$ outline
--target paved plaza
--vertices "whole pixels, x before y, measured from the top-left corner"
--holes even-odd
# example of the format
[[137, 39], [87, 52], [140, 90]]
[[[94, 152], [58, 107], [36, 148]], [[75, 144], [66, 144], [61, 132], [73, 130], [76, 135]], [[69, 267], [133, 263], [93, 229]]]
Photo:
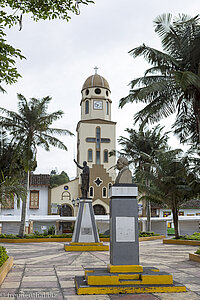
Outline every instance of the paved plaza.
[[200, 263], [188, 261], [188, 254], [194, 252], [198, 247], [193, 246], [175, 245], [163, 245], [162, 240], [146, 241], [140, 242], [140, 264], [143, 266], [151, 266], [156, 267], [163, 271], [169, 272], [177, 282], [182, 283], [187, 287], [187, 293], [170, 293], [166, 294], [162, 293], [148, 294], [104, 295], [90, 295], [78, 296], [75, 291], [74, 280], [74, 275], [84, 275], [84, 268], [91, 267], [105, 267], [109, 262], [109, 251], [105, 252], [70, 252], [68, 253], [64, 251], [64, 243], [46, 243], [12, 244], [0, 244], [6, 247], [9, 255], [14, 257], [14, 266], [7, 276], [0, 288], [0, 300], [7, 299], [32, 299], [81, 300], [130, 300], [134, 299], [143, 300], [152, 300], [161, 299], [166, 300], [181, 299], [200, 299]]

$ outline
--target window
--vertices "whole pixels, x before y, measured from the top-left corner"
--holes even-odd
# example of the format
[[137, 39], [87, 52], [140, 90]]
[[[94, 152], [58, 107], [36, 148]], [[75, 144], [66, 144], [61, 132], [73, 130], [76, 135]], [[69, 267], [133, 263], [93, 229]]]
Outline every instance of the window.
[[104, 150], [104, 162], [107, 163], [108, 163], [108, 150]]
[[172, 214], [171, 213], [170, 211], [169, 211], [165, 212], [163, 212], [163, 217], [167, 217]]
[[184, 216], [184, 211], [179, 211], [178, 215], [180, 216]]
[[101, 89], [97, 88], [95, 90], [96, 95], [97, 94], [101, 94]]
[[112, 183], [109, 183], [108, 185], [108, 189], [110, 189], [112, 187]]
[[1, 206], [2, 209], [14, 209], [14, 195], [12, 199], [7, 197], [3, 202]]
[[88, 149], [88, 162], [92, 162], [93, 160], [93, 153], [92, 149]]
[[85, 114], [89, 114], [89, 102], [90, 101], [86, 100], [85, 105]]
[[97, 127], [96, 130], [96, 148], [99, 149], [100, 149], [100, 127]]
[[104, 143], [110, 143], [110, 138], [101, 138], [101, 142]]
[[106, 213], [105, 208], [101, 205], [97, 204], [93, 206], [95, 216], [96, 215], [105, 215]]
[[94, 188], [92, 187], [90, 187], [89, 192], [90, 197], [93, 197], [94, 193]]
[[34, 190], [30, 191], [30, 209], [39, 209], [39, 191], [37, 190]]
[[100, 151], [96, 151], [96, 164], [100, 164]]
[[88, 94], [89, 96], [89, 90], [87, 89], [85, 93], [87, 97]]
[[103, 187], [102, 191], [102, 195], [105, 199], [107, 196], [107, 191], [106, 187]]
[[61, 200], [66, 200], [64, 201], [68, 200], [71, 200], [71, 195], [68, 191], [64, 191], [61, 196]]
[[110, 102], [106, 101], [106, 113], [108, 116], [109, 112], [109, 103]]

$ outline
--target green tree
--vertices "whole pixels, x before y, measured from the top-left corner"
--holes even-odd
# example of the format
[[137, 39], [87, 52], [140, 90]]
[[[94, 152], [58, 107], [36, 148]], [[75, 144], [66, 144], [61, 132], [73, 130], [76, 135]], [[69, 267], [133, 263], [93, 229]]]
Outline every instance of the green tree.
[[59, 174], [56, 174], [54, 169], [53, 171], [52, 169], [50, 176], [51, 174], [50, 181], [52, 189], [54, 187], [56, 187], [65, 183], [69, 182], [69, 177], [67, 173], [63, 171]]
[[[172, 211], [173, 215], [173, 219], [175, 231], [175, 238], [179, 238], [178, 219], [178, 212], [181, 204], [185, 202], [198, 196], [200, 190], [200, 184], [197, 189], [193, 190], [194, 182], [199, 182], [199, 178], [197, 177], [195, 173], [188, 169], [190, 162], [189, 158], [186, 156], [182, 156], [182, 152], [179, 148], [175, 150], [161, 151], [157, 151], [155, 157], [153, 158], [149, 156], [149, 161], [144, 164], [149, 167], [150, 172], [148, 172], [144, 169], [137, 173], [138, 181], [140, 181], [140, 188], [151, 201], [157, 202], [161, 202], [167, 205]], [[149, 180], [150, 184], [148, 186], [142, 183], [144, 178]], [[148, 157], [146, 156], [146, 157], [148, 161]]]
[[19, 59], [25, 58], [21, 53], [21, 51], [6, 43], [6, 38], [5, 29], [13, 26], [18, 25], [20, 30], [22, 29], [23, 15], [27, 14], [31, 16], [34, 21], [44, 20], [61, 19], [68, 21], [72, 18], [70, 14], [80, 14], [80, 10], [79, 5], [83, 4], [87, 5], [94, 2], [90, 0], [47, 0], [43, 1], [27, 0], [15, 1], [17, 0], [0, 0], [0, 64], [0, 91], [5, 92], [4, 88], [2, 87], [2, 83], [9, 84], [13, 84], [21, 76], [17, 70], [16, 66], [16, 58], [21, 58]]
[[[50, 127], [54, 121], [58, 120], [63, 116], [63, 112], [60, 110], [52, 113], [48, 113], [47, 110], [49, 104], [52, 98], [48, 96], [41, 99], [31, 98], [29, 103], [23, 95], [18, 94], [18, 113], [2, 108], [0, 108], [0, 112], [3, 114], [0, 118], [0, 125], [6, 130], [8, 130], [10, 135], [17, 144], [20, 145], [20, 149], [22, 149], [22, 164], [25, 171], [27, 175], [27, 193], [29, 190], [29, 177], [30, 171], [34, 170], [36, 166], [36, 159], [37, 147], [39, 146], [43, 147], [47, 151], [49, 151], [51, 146], [57, 147], [64, 150], [68, 150], [64, 143], [53, 135], [67, 135], [65, 134], [73, 135], [69, 130], [63, 129], [54, 128]], [[22, 204], [21, 223], [19, 233], [20, 237], [24, 235], [25, 220], [26, 214], [26, 199]]]
[[119, 105], [121, 108], [127, 103], [133, 103], [142, 102], [147, 105], [134, 116], [135, 122], [139, 121], [143, 124], [157, 122], [173, 113], [176, 113], [176, 120], [172, 127], [177, 135], [178, 134], [181, 143], [189, 143], [196, 144], [200, 143], [200, 50], [200, 20], [198, 15], [192, 18], [183, 14], [178, 17], [173, 19], [171, 14], [164, 14], [157, 17], [154, 22], [155, 26], [155, 31], [160, 36], [164, 52], [149, 47], [144, 44], [131, 50], [129, 53], [135, 58], [142, 55], [152, 66], [144, 72], [144, 76], [130, 81], [131, 88], [128, 96], [121, 99]]
[[[163, 127], [157, 126], [152, 129], [153, 130], [141, 128], [138, 131], [133, 129], [128, 129], [124, 130], [128, 133], [129, 137], [120, 137], [118, 141], [122, 148], [119, 154], [126, 156], [130, 162], [134, 164], [135, 176], [137, 172], [143, 170], [150, 173], [150, 166], [145, 164], [147, 161], [146, 155], [147, 155], [153, 158], [157, 150], [163, 150], [167, 148], [168, 133], [162, 134]], [[148, 197], [145, 199], [145, 193], [143, 197], [146, 201], [147, 228], [147, 231], [150, 232], [151, 230], [151, 205]], [[145, 183], [148, 187], [149, 182], [146, 177]]]
[[9, 202], [14, 201], [14, 196], [16, 196], [18, 207], [20, 203], [20, 199], [25, 197], [26, 191], [23, 184], [24, 174], [23, 168], [21, 164], [21, 157], [19, 148], [17, 145], [10, 142], [5, 131], [1, 130], [0, 149], [0, 204], [4, 206], [5, 205], [9, 204]]

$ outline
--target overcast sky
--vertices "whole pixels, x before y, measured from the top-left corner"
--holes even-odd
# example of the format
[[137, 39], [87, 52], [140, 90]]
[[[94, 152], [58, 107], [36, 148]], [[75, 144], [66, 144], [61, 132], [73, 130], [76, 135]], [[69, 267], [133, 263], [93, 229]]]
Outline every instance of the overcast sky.
[[[54, 124], [55, 127], [68, 129], [74, 133], [75, 137], [68, 137], [62, 138], [68, 148], [68, 152], [52, 148], [50, 153], [38, 148], [38, 166], [35, 173], [49, 173], [53, 169], [57, 168], [59, 172], [65, 170], [72, 179], [76, 174], [76, 169], [72, 159], [76, 156], [76, 125], [80, 118], [80, 111], [81, 89], [83, 84], [87, 77], [93, 74], [95, 65], [99, 68], [98, 73], [107, 79], [111, 88], [112, 108], [112, 121], [117, 121], [117, 137], [124, 134], [124, 129], [133, 127], [133, 115], [142, 106], [130, 104], [121, 109], [118, 108], [119, 100], [128, 94], [129, 88], [128, 84], [132, 79], [142, 75], [148, 64], [142, 58], [134, 59], [128, 54], [129, 50], [143, 43], [156, 48], [161, 49], [160, 41], [153, 28], [153, 20], [160, 14], [169, 12], [175, 15], [185, 13], [193, 16], [198, 14], [199, 0], [170, 0], [166, 1], [156, 0], [142, 0], [138, 1], [130, 0], [96, 0], [94, 4], [87, 6], [81, 5], [81, 15], [73, 15], [71, 21], [44, 21], [34, 22], [27, 15], [23, 19], [23, 27], [21, 32], [16, 27], [7, 31], [7, 38], [9, 43], [22, 50], [22, 54], [28, 59], [17, 62], [17, 66], [22, 78], [15, 84], [6, 87], [7, 93], [1, 95], [1, 106], [13, 110], [17, 110], [17, 93], [22, 93], [27, 99], [33, 97], [41, 98], [48, 95], [52, 97], [52, 102], [49, 108], [50, 113], [61, 108], [65, 114], [62, 119]], [[179, 147], [178, 141], [173, 136], [170, 143], [174, 147]], [[166, 131], [170, 130], [170, 121], [161, 124], [166, 124]]]

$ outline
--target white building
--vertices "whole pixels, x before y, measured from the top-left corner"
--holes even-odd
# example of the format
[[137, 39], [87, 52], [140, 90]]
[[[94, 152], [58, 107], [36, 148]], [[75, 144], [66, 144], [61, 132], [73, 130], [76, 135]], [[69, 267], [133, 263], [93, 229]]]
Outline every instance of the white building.
[[[36, 175], [31, 173], [30, 178], [30, 190], [27, 197], [26, 221], [26, 232], [30, 231], [30, 216], [42, 216], [50, 214], [50, 175], [42, 174]], [[8, 202], [1, 207], [0, 222], [0, 229], [1, 233], [14, 234], [18, 234], [20, 225], [21, 215], [22, 201], [20, 201], [20, 205], [18, 208], [16, 199], [12, 200], [8, 200]]]

